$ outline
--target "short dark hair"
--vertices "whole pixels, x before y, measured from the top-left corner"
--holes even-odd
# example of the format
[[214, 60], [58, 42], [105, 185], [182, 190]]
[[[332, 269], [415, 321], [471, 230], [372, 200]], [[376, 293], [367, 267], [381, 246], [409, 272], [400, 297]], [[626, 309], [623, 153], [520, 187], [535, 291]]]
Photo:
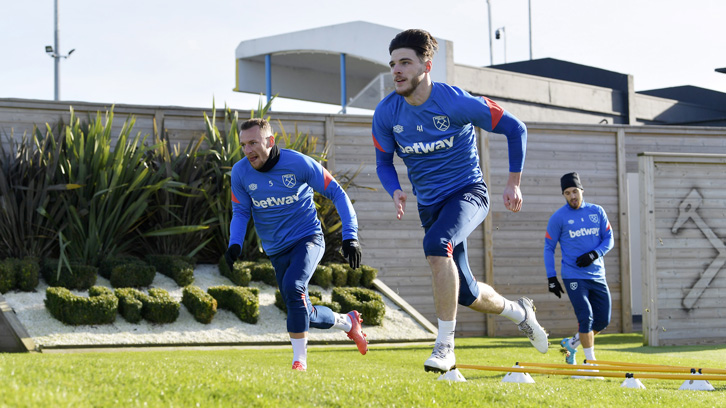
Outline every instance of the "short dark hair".
[[254, 127], [259, 126], [261, 131], [265, 132], [265, 131], [271, 135], [273, 134], [271, 126], [269, 122], [264, 119], [260, 118], [254, 118], [247, 120], [240, 125], [240, 130], [246, 130]]
[[436, 39], [427, 31], [420, 29], [409, 29], [397, 34], [391, 42], [389, 46], [389, 55], [395, 50], [401, 48], [409, 48], [414, 50], [421, 61], [429, 60], [433, 59], [434, 54], [438, 49], [438, 44]]

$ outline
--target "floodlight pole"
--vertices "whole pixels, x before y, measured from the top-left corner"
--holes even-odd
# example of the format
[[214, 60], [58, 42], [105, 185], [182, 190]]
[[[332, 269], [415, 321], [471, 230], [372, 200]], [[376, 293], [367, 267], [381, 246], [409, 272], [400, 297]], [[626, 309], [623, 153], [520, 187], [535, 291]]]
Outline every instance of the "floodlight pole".
[[488, 24], [489, 44], [490, 62], [490, 66], [493, 65], [493, 49], [492, 32], [491, 11], [491, 7], [490, 0], [485, 0], [487, 1], [488, 17]]
[[54, 0], [54, 55], [51, 56], [54, 58], [54, 100], [58, 101], [60, 97], [60, 62], [59, 33], [59, 19], [58, 0]]
[[531, 0], [528, 0], [528, 4], [529, 22], [529, 59], [531, 60], [533, 59], [532, 44], [532, 15], [531, 4]]

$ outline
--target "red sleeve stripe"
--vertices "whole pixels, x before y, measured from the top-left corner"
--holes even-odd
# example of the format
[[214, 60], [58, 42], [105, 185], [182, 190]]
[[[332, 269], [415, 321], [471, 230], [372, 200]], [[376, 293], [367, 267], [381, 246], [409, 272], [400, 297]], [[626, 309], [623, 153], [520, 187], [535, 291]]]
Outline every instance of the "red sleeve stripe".
[[503, 110], [500, 106], [490, 99], [486, 97], [483, 97], [490, 109], [492, 125], [492, 131], [498, 124], [498, 123], [503, 115]]
[[327, 189], [328, 186], [333, 179], [333, 177], [329, 172], [327, 169], [323, 168], [324, 182], [324, 189]]
[[610, 231], [611, 230], [611, 226], [609, 222], [610, 221], [608, 221], [606, 229], [606, 231]]
[[447, 245], [446, 252], [447, 250], [447, 256], [450, 258], [454, 257], [453, 256], [453, 247], [452, 242], [448, 242]]
[[552, 239], [548, 232], [546, 232], [546, 236], [545, 234], [546, 239], [550, 239], [550, 240]]
[[374, 145], [379, 151], [386, 153], [385, 151], [378, 142], [375, 137], [376, 136], [372, 134], [372, 137]]
[[240, 203], [232, 191], [231, 196], [232, 202], [239, 204]]

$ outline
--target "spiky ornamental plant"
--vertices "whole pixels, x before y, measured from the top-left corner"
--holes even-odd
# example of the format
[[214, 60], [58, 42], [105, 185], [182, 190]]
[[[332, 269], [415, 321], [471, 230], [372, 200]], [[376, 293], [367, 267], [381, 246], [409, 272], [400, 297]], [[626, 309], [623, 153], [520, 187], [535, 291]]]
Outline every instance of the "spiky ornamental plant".
[[11, 136], [9, 140], [10, 149], [6, 150], [1, 142], [0, 147], [0, 258], [10, 257], [19, 258], [30, 256], [41, 258], [54, 255], [58, 248], [56, 221], [62, 217], [62, 207], [56, 195], [61, 191], [75, 189], [77, 185], [59, 182], [55, 178], [55, 170], [58, 164], [60, 146], [57, 142], [50, 126], [46, 124], [46, 133], [42, 133], [39, 128], [33, 127], [32, 136], [23, 135], [19, 143]]
[[[135, 231], [140, 224], [152, 194], [161, 189], [168, 188], [169, 180], [162, 174], [151, 170], [146, 161], [147, 154], [153, 147], [145, 147], [146, 136], [142, 137], [140, 133], [132, 137], [135, 118], [125, 121], [117, 137], [112, 137], [113, 109], [103, 117], [99, 111], [95, 119], [83, 125], [71, 108], [71, 119], [63, 134], [63, 145], [60, 150], [57, 179], [66, 179], [68, 184], [76, 184], [81, 187], [60, 195], [67, 218], [67, 223], [58, 226], [66, 241], [64, 255], [70, 259], [97, 266], [103, 258], [127, 252], [140, 242]], [[115, 149], [110, 149], [115, 138]]]

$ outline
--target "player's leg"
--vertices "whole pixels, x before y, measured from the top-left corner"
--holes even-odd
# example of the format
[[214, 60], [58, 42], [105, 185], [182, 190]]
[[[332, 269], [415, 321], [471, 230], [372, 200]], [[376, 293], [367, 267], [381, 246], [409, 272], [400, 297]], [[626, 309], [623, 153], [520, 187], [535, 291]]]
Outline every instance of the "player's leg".
[[591, 360], [596, 360], [595, 353], [595, 335], [601, 332], [609, 325], [611, 318], [611, 295], [605, 277], [587, 281], [589, 288], [589, 293], [588, 297], [592, 310], [593, 315], [592, 332], [592, 336], [587, 339], [590, 351], [587, 350], [585, 341], [582, 342], [586, 359]]
[[439, 331], [432, 355], [424, 364], [426, 371], [447, 371], [455, 364], [454, 349], [454, 338], [459, 290], [459, 271], [453, 257], [455, 248], [464, 242], [466, 238], [484, 219], [488, 210], [488, 199], [484, 184], [468, 186], [453, 194], [436, 206], [419, 206], [419, 215], [426, 232], [423, 243], [425, 254], [432, 270], [432, 284]]
[[[585, 358], [589, 358], [586, 350], [591, 348], [593, 335], [592, 331], [593, 319], [593, 313], [589, 298], [590, 291], [589, 290], [588, 280], [576, 279], [563, 279], [564, 284], [578, 322], [578, 327], [579, 339], [586, 354]], [[575, 364], [574, 360], [571, 364]]]

